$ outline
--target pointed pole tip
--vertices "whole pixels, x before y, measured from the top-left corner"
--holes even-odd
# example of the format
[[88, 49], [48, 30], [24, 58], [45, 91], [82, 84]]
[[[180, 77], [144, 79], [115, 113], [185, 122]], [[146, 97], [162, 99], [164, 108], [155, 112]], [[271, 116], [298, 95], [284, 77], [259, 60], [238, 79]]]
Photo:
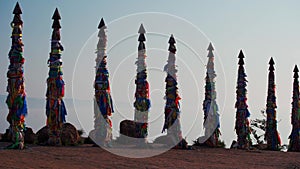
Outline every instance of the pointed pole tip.
[[61, 19], [60, 12], [59, 14], [58, 8], [56, 8], [52, 17], [53, 20], [60, 20]]
[[145, 34], [146, 33], [145, 29], [143, 25], [143, 23], [141, 23], [141, 24], [138, 31], [139, 34]]
[[58, 8], [56, 6], [54, 13], [59, 13]]
[[270, 65], [274, 65], [275, 63], [272, 57], [271, 56], [269, 63]]
[[214, 49], [214, 48], [211, 42], [210, 42], [207, 50], [209, 51], [213, 51]]
[[17, 2], [13, 11], [13, 14], [22, 14], [22, 11], [18, 2]]
[[98, 26], [98, 29], [104, 28], [105, 30], [106, 27], [103, 17], [102, 17]]
[[174, 37], [172, 33], [169, 39], [168, 43], [173, 44], [177, 43], [176, 42]]
[[295, 65], [293, 72], [296, 72], [294, 73], [299, 72], [297, 65]]
[[239, 53], [238, 59], [239, 58], [244, 58], [244, 55], [242, 49], [241, 49]]

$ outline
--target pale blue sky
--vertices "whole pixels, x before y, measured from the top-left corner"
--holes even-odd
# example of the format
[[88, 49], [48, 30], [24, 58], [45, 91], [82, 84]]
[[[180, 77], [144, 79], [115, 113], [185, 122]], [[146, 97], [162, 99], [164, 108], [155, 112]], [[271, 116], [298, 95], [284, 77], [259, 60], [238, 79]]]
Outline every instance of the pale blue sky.
[[[186, 1], [173, 0], [161, 1], [156, 0], [144, 2], [139, 0], [125, 1], [107, 1], [103, 2], [96, 0], [83, 1], [63, 0], [49, 0], [45, 1], [35, 0], [20, 0], [20, 5], [23, 11], [22, 17], [24, 22], [23, 39], [25, 46], [25, 78], [28, 97], [45, 99], [46, 81], [48, 69], [47, 64], [50, 50], [51, 18], [55, 8], [58, 7], [62, 17], [61, 24], [62, 43], [66, 50], [62, 53], [64, 77], [66, 84], [66, 98], [72, 98], [72, 79], [76, 60], [79, 56], [79, 69], [86, 70], [93, 67], [94, 51], [97, 41], [95, 34], [99, 22], [102, 16], [108, 25], [108, 43], [109, 47], [126, 36], [137, 33], [139, 24], [143, 22], [147, 32], [154, 32], [151, 36], [146, 34], [146, 47], [161, 50], [148, 51], [148, 65], [157, 70], [149, 73], [150, 89], [154, 90], [152, 101], [154, 104], [152, 108], [152, 114], [163, 112], [164, 73], [160, 72], [167, 58], [167, 42], [169, 34], [174, 33], [175, 38], [182, 40], [178, 45], [178, 72], [179, 86], [182, 97], [183, 134], [188, 136], [188, 140], [194, 140], [202, 131], [203, 116], [202, 107], [205, 70], [205, 66], [199, 62], [189, 61], [192, 54], [183, 44], [187, 44], [196, 51], [202, 61], [206, 64], [206, 49], [210, 40], [215, 48], [217, 80], [216, 84], [221, 117], [221, 127], [222, 137], [228, 145], [236, 136], [234, 130], [235, 111], [234, 107], [237, 67], [237, 56], [240, 49], [244, 50], [246, 72], [248, 76], [248, 101], [251, 118], [260, 117], [260, 110], [265, 108], [266, 98], [268, 62], [271, 56], [274, 58], [277, 89], [278, 118], [282, 120], [278, 126], [283, 142], [287, 143], [287, 138], [291, 129], [290, 120], [292, 88], [292, 72], [294, 65], [300, 63], [300, 13], [299, 8], [300, 2], [296, 0], [282, 1], [259, 1], [218, 0], [204, 1], [200, 0]], [[13, 18], [12, 11], [15, 5], [16, 0], [0, 0], [0, 80], [0, 95], [6, 95], [6, 75], [8, 64], [8, 53], [11, 43], [10, 39], [11, 29], [9, 25]], [[115, 79], [125, 78], [122, 73], [125, 69], [131, 79], [135, 74], [135, 52], [137, 48], [136, 36], [109, 52], [108, 67], [111, 74], [115, 73]], [[112, 86], [112, 94], [116, 105], [132, 114], [133, 110], [132, 104], [134, 87], [131, 83], [124, 88], [116, 86], [117, 80]], [[153, 14], [133, 16], [128, 19], [116, 20], [123, 16], [142, 12], [161, 12], [177, 16], [190, 22], [204, 33], [210, 39], [208, 40], [200, 33], [194, 36], [195, 28], [186, 22], [164, 14], [160, 18], [160, 26], [148, 16], [158, 17]], [[191, 135], [187, 134], [188, 129], [184, 127], [192, 120], [199, 111], [195, 127], [191, 131]], [[194, 79], [189, 73], [190, 69], [198, 84], [186, 83], [189, 79]], [[82, 99], [86, 99], [90, 96], [80, 92], [74, 94]], [[83, 54], [79, 55], [81, 49], [92, 53], [87, 55], [86, 63]], [[75, 74], [84, 79], [87, 74], [83, 71], [83, 74]], [[160, 56], [151, 60], [151, 54]], [[198, 87], [198, 97], [193, 95]], [[1, 117], [5, 116], [7, 112], [1, 112]], [[122, 60], [123, 54], [129, 58]], [[40, 116], [44, 117], [46, 113], [42, 112]], [[30, 109], [28, 118], [35, 118], [30, 115]], [[82, 48], [86, 44], [91, 47]], [[168, 18], [175, 20], [174, 24]], [[93, 89], [87, 87], [87, 92]], [[0, 123], [6, 123], [4, 118]], [[119, 68], [120, 61], [124, 61]], [[163, 34], [159, 37], [157, 33]]]

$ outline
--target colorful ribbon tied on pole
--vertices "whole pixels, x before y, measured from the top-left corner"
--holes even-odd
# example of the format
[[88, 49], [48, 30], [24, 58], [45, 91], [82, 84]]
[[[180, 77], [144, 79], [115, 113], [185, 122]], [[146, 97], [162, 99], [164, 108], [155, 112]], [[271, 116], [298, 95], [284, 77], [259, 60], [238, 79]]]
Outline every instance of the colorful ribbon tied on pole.
[[46, 106], [47, 124], [49, 132], [49, 136], [48, 145], [61, 145], [61, 134], [62, 126], [66, 121], [65, 116], [67, 115], [67, 111], [63, 100], [64, 94], [64, 90], [65, 84], [63, 80], [62, 63], [61, 54], [64, 49], [60, 41], [61, 37], [60, 36], [60, 30], [61, 26], [59, 21], [61, 18], [57, 8], [56, 9], [52, 18], [54, 20], [52, 26], [53, 29], [51, 41], [51, 48], [50, 57], [48, 61], [49, 67], [49, 71], [47, 81], [47, 91], [46, 95], [47, 99]]
[[137, 70], [136, 68], [137, 73], [135, 83], [136, 84], [135, 99], [134, 105], [135, 109], [134, 121], [136, 122], [136, 132], [135, 136], [138, 138], [144, 138], [146, 143], [146, 138], [148, 135], [148, 116], [149, 110], [151, 105], [149, 97], [149, 84], [147, 80], [147, 68], [145, 60], [147, 56], [146, 57], [146, 52], [145, 43], [146, 39], [144, 34], [146, 33], [143, 24], [141, 24], [138, 33], [139, 33], [138, 42], [139, 40], [138, 51], [138, 57], [136, 62], [135, 63], [137, 66]]
[[216, 76], [214, 68], [214, 56], [213, 52], [214, 48], [210, 42], [208, 49], [207, 49], [209, 52], [207, 57], [208, 57], [207, 69], [205, 81], [205, 100], [203, 101], [204, 121], [203, 126], [204, 124], [205, 132], [205, 138], [208, 138], [205, 142], [206, 145], [212, 147], [217, 147], [219, 144], [220, 129], [219, 131], [220, 124], [218, 110], [218, 106], [216, 102], [215, 79]]
[[27, 114], [27, 108], [25, 88], [24, 77], [24, 72], [23, 65], [25, 61], [23, 54], [23, 50], [22, 34], [23, 22], [21, 18], [22, 12], [18, 2], [15, 7], [13, 12], [14, 16], [12, 23], [11, 21], [12, 33], [11, 37], [12, 41], [11, 48], [8, 55], [10, 62], [8, 69], [7, 76], [8, 80], [7, 89], [8, 94], [7, 98], [6, 103], [8, 107], [9, 111], [7, 119], [10, 125], [10, 131], [12, 135], [12, 142], [14, 143], [6, 148], [13, 149], [24, 149], [24, 139], [25, 121], [25, 117]]
[[167, 63], [164, 68], [164, 71], [167, 72], [167, 76], [165, 80], [166, 84], [165, 98], [166, 100], [165, 109], [164, 114], [165, 112], [165, 120], [163, 128], [163, 133], [167, 128], [167, 135], [173, 136], [174, 140], [174, 144], [176, 141], [176, 144], [182, 141], [182, 134], [180, 122], [180, 107], [179, 100], [181, 99], [178, 93], [177, 80], [177, 74], [176, 76], [177, 71], [175, 63], [176, 46], [175, 45], [176, 42], [172, 34], [169, 40], [169, 55]]
[[298, 81], [299, 76], [298, 74], [299, 70], [297, 66], [297, 64], [294, 69], [294, 77], [293, 88], [292, 107], [292, 112], [291, 117], [292, 131], [289, 137], [290, 141], [288, 151], [295, 151], [299, 152], [300, 150], [300, 132], [299, 134], [300, 128], [300, 110], [299, 91], [299, 79]]
[[94, 85], [95, 91], [95, 100], [94, 121], [95, 135], [95, 139], [97, 143], [105, 146], [111, 146], [112, 136], [112, 122], [110, 117], [114, 111], [113, 106], [113, 102], [110, 94], [109, 73], [106, 67], [107, 63], [106, 47], [107, 45], [106, 26], [104, 22], [103, 17], [100, 22], [98, 27], [99, 31], [98, 35], [99, 39], [97, 46], [97, 50], [96, 52], [97, 56], [95, 62], [96, 60], [96, 73]]
[[270, 66], [269, 67], [268, 86], [268, 92], [266, 108], [267, 119], [266, 124], [265, 140], [267, 141], [267, 145], [268, 149], [273, 150], [279, 150], [280, 148], [281, 143], [279, 134], [277, 130], [276, 110], [277, 106], [276, 103], [275, 88], [275, 84], [274, 63], [275, 65], [273, 58], [271, 58], [269, 62]]
[[238, 71], [238, 75], [236, 91], [236, 101], [235, 108], [237, 109], [236, 114], [236, 119], [235, 128], [237, 136], [238, 148], [243, 149], [249, 149], [249, 148], [251, 144], [251, 140], [250, 135], [251, 133], [249, 125], [249, 121], [250, 113], [248, 110], [247, 99], [247, 95], [246, 97], [247, 91], [246, 86], [247, 86], [246, 82], [247, 82], [246, 78], [246, 74], [244, 68], [244, 59], [243, 61], [244, 55], [241, 49], [238, 58], [239, 56], [239, 63], [238, 61], [239, 66]]

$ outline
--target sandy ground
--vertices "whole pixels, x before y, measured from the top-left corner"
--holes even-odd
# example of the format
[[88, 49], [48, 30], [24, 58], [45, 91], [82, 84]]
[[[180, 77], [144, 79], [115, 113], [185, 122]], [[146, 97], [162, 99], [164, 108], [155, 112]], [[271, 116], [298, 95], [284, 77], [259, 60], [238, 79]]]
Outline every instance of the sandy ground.
[[234, 168], [255, 168], [259, 169], [264, 168], [279, 168], [283, 169], [296, 168], [300, 168], [300, 153], [290, 152], [281, 152], [252, 150], [237, 150], [203, 148], [192, 150], [170, 150], [160, 155], [148, 158], [129, 158], [118, 156], [97, 147], [92, 147], [92, 145], [85, 145], [70, 147], [54, 147], [30, 145], [29, 144], [27, 150], [4, 150], [3, 148], [10, 143], [0, 143], [0, 155], [0, 168], [83, 168], [162, 168]]

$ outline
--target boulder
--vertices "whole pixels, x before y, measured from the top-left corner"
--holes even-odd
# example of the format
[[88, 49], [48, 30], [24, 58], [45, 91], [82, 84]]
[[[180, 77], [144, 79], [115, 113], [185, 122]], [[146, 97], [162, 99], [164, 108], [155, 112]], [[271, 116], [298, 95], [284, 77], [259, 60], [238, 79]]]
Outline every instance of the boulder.
[[174, 147], [172, 148], [177, 149], [190, 149], [188, 145], [188, 142], [184, 139], [183, 139]]
[[33, 144], [35, 141], [35, 134], [32, 129], [33, 128], [26, 127], [26, 130], [24, 132], [25, 136], [24, 139], [25, 143], [29, 144]]
[[136, 122], [131, 120], [124, 120], [120, 122], [120, 134], [124, 135], [128, 137], [139, 138], [144, 138], [144, 136], [142, 136], [140, 131], [141, 131], [142, 127], [145, 123]]
[[116, 140], [117, 143], [124, 144], [136, 144], [140, 145], [146, 143], [146, 140], [144, 139], [136, 139], [139, 138], [144, 138], [144, 136], [142, 136], [140, 131], [142, 126], [145, 124], [143, 123], [141, 123], [130, 120], [124, 120], [120, 122], [120, 135]]
[[[65, 123], [64, 125], [63, 123], [61, 134], [61, 141], [62, 145], [76, 145], [80, 141], [80, 137], [77, 130], [73, 125], [69, 123]], [[36, 135], [37, 135], [37, 140], [38, 144], [43, 145], [47, 145], [48, 143], [49, 136], [48, 129], [48, 128], [49, 127], [45, 126], [38, 131]]]
[[130, 137], [132, 137], [136, 138], [136, 122], [135, 122], [131, 120], [124, 120], [120, 122], [120, 134]]
[[158, 144], [164, 144], [165, 145], [170, 144], [170, 139], [168, 135], [162, 135], [164, 136], [157, 137], [153, 142], [153, 143]]
[[9, 129], [6, 129], [5, 133], [1, 135], [3, 136], [2, 137], [1, 141], [4, 142], [11, 142], [12, 140], [12, 136]]
[[80, 137], [77, 130], [74, 125], [73, 125], [69, 123], [65, 123], [62, 128], [61, 139], [62, 145], [75, 145], [80, 141]]
[[237, 149], [238, 147], [238, 142], [235, 140], [233, 140], [231, 144], [230, 149]]
[[83, 137], [84, 141], [82, 142], [85, 144], [95, 144], [95, 142], [89, 137]]
[[37, 137], [37, 143], [41, 145], [46, 145], [48, 141], [49, 137], [48, 131], [48, 127], [46, 126], [45, 126], [42, 128], [36, 133]]
[[167, 135], [169, 134], [165, 135], [159, 137], [155, 139], [153, 143], [156, 144], [162, 144], [166, 147], [168, 148], [181, 149], [189, 149], [189, 148], [188, 144], [186, 140], [182, 138], [181, 140], [177, 142], [176, 140], [178, 140], [177, 138], [172, 135]]
[[[35, 134], [32, 129], [33, 128], [27, 127], [26, 128], [24, 131], [24, 139], [25, 143], [29, 144], [33, 144], [35, 141]], [[11, 133], [9, 129], [6, 129], [6, 132], [3, 134], [2, 135], [1, 141], [4, 142], [10, 142], [12, 141], [12, 137]]]

